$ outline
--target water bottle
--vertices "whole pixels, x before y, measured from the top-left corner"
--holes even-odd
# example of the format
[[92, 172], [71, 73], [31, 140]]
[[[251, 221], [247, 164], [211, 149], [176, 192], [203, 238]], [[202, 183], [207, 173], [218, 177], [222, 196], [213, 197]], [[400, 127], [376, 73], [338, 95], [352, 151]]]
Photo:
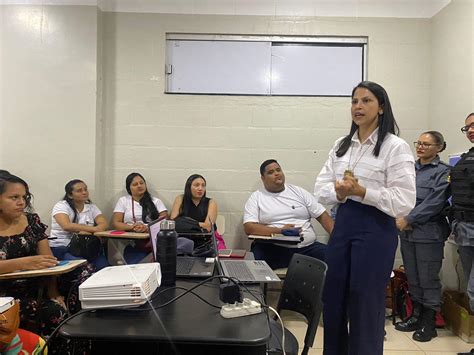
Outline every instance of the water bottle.
[[176, 279], [176, 266], [177, 260], [176, 256], [177, 246], [177, 234], [175, 230], [175, 222], [170, 220], [163, 220], [160, 225], [160, 230], [157, 235], [156, 241], [157, 253], [156, 260], [160, 265], [162, 277], [161, 281], [161, 285], [166, 286], [174, 286]]

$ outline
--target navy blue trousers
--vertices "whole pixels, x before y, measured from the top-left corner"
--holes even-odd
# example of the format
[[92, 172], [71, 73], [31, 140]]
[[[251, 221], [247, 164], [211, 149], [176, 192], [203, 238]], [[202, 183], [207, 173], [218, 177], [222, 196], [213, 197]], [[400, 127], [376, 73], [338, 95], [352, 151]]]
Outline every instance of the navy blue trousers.
[[373, 207], [349, 200], [338, 208], [334, 231], [328, 243], [325, 261], [328, 265], [325, 288], [323, 293], [324, 341], [324, 355], [383, 355], [383, 349], [385, 314], [385, 289], [388, 283], [393, 265], [398, 239], [394, 218]]

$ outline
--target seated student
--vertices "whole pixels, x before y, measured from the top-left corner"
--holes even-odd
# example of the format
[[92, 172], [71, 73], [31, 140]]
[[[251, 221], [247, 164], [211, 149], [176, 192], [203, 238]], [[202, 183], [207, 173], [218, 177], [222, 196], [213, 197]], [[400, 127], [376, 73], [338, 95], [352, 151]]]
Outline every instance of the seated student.
[[[55, 204], [52, 211], [52, 224], [49, 243], [54, 256], [60, 260], [68, 260], [81, 259], [82, 257], [74, 256], [68, 252], [68, 247], [74, 232], [86, 232], [91, 233], [104, 231], [108, 228], [108, 223], [100, 210], [95, 205], [91, 203], [87, 186], [84, 182], [78, 179], [75, 179], [68, 182], [65, 186], [65, 194], [62, 201]], [[99, 269], [109, 266], [105, 256], [102, 254], [90, 261]]]
[[260, 167], [261, 178], [264, 188], [254, 192], [246, 202], [244, 216], [244, 230], [247, 235], [257, 235], [268, 236], [282, 233], [285, 229], [294, 228], [300, 228], [304, 240], [296, 245], [282, 244], [254, 241], [252, 245], [251, 250], [257, 260], [265, 260], [272, 269], [287, 267], [293, 254], [297, 253], [311, 256], [323, 260], [326, 246], [316, 240], [316, 236], [311, 223], [311, 218], [316, 218], [326, 231], [331, 234], [334, 223], [322, 205], [318, 203], [314, 196], [302, 188], [294, 185], [285, 184], [285, 176], [278, 162], [274, 158], [263, 162]]
[[[146, 181], [141, 174], [135, 172], [130, 174], [126, 178], [126, 189], [129, 195], [121, 197], [118, 201], [114, 209], [112, 220], [112, 227], [116, 230], [135, 232], [147, 232], [148, 228], [147, 223], [160, 218], [168, 216], [168, 211], [163, 203], [160, 199], [151, 196], [147, 189]], [[129, 264], [138, 263], [149, 253], [137, 243], [134, 247], [127, 246], [124, 253], [125, 261]], [[120, 241], [124, 243], [130, 243], [125, 241]]]
[[[53, 256], [45, 233], [47, 226], [42, 223], [37, 214], [31, 213], [31, 196], [27, 183], [19, 177], [11, 175], [1, 175], [0, 180], [0, 274], [12, 272], [18, 270], [35, 270], [51, 267], [57, 265], [57, 259]], [[6, 280], [0, 281], [0, 296], [10, 296], [20, 301], [20, 326], [25, 329], [32, 330], [37, 330], [43, 335], [49, 335], [67, 315], [67, 310], [64, 297], [69, 295], [67, 302], [69, 310], [73, 313], [77, 312], [80, 308], [78, 297], [78, 286], [95, 270], [91, 264], [86, 265], [60, 277], [30, 278], [19, 280]], [[54, 350], [56, 339], [49, 350]], [[45, 288], [45, 292], [41, 297], [39, 292]]]
[[206, 181], [203, 176], [197, 174], [193, 174], [186, 181], [184, 190], [184, 194], [177, 196], [173, 204], [170, 218], [174, 220], [175, 218], [183, 216], [192, 218], [198, 222], [200, 227], [209, 231], [212, 229], [210, 220], [215, 223], [217, 216], [217, 204], [214, 199], [206, 197]]

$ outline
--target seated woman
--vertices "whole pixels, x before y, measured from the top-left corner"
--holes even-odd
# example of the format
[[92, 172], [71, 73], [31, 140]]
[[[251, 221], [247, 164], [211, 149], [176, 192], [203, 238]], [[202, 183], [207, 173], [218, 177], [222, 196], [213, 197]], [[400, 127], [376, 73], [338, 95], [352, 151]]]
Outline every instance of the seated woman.
[[[203, 176], [197, 174], [193, 174], [186, 181], [184, 190], [184, 194], [177, 196], [174, 202], [171, 213], [170, 218], [174, 220], [179, 217], [189, 217], [197, 221], [200, 227], [211, 232], [212, 229], [211, 222], [213, 223], [216, 230], [215, 222], [217, 217], [217, 204], [214, 199], [206, 197], [206, 181]], [[216, 232], [215, 236], [217, 240], [218, 249], [225, 249], [225, 243], [221, 236]]]
[[[148, 228], [146, 223], [148, 223], [159, 218], [165, 218], [169, 215], [166, 207], [160, 199], [151, 196], [147, 189], [146, 181], [141, 174], [135, 172], [128, 175], [126, 179], [126, 189], [129, 195], [121, 197], [118, 201], [114, 209], [112, 220], [112, 228], [119, 230], [133, 232], [147, 232]], [[149, 252], [137, 243], [134, 247], [128, 246], [125, 248], [124, 257], [127, 264], [132, 264], [140, 262]]]
[[211, 231], [211, 222], [215, 223], [217, 216], [217, 205], [215, 200], [206, 197], [206, 181], [203, 176], [197, 174], [193, 174], [186, 181], [184, 190], [184, 194], [177, 196], [173, 204], [173, 205], [170, 217], [172, 219], [183, 216], [192, 218], [199, 222], [199, 226], [204, 229]]
[[[82, 232], [93, 233], [107, 230], [108, 225], [107, 221], [97, 206], [91, 203], [87, 186], [82, 180], [75, 179], [68, 182], [65, 186], [65, 194], [62, 201], [55, 204], [52, 211], [52, 224], [49, 243], [54, 256], [60, 260], [68, 260], [81, 259], [81, 256], [75, 256], [68, 252], [68, 247], [74, 232]], [[90, 261], [99, 269], [108, 266], [107, 258], [101, 253], [98, 257]]]
[[[57, 260], [52, 253], [45, 233], [47, 226], [40, 222], [39, 215], [25, 211], [31, 211], [31, 196], [27, 183], [19, 177], [11, 175], [1, 175], [0, 180], [0, 274], [12, 272], [18, 270], [34, 270], [47, 268], [57, 265]], [[78, 285], [84, 281], [93, 271], [93, 266], [89, 265], [77, 269], [60, 277], [31, 278], [19, 280], [8, 280], [0, 281], [0, 296], [11, 296], [20, 301], [20, 327], [28, 330], [37, 331], [43, 335], [49, 335], [67, 315], [67, 308], [73, 313], [78, 311], [80, 307], [78, 300]], [[64, 296], [68, 296], [66, 308]], [[51, 350], [56, 346], [52, 344]], [[44, 288], [44, 294], [40, 294]]]

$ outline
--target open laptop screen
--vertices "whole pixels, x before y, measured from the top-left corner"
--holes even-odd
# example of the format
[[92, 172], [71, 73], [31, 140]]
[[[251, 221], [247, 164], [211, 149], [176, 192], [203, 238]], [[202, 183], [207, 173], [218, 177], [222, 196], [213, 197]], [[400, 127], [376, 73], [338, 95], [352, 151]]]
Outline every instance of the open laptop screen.
[[156, 247], [157, 241], [157, 235], [160, 230], [161, 221], [165, 219], [165, 217], [161, 217], [149, 223], [148, 226], [151, 242], [152, 242], [153, 258], [156, 262], [156, 253], [157, 245]]

